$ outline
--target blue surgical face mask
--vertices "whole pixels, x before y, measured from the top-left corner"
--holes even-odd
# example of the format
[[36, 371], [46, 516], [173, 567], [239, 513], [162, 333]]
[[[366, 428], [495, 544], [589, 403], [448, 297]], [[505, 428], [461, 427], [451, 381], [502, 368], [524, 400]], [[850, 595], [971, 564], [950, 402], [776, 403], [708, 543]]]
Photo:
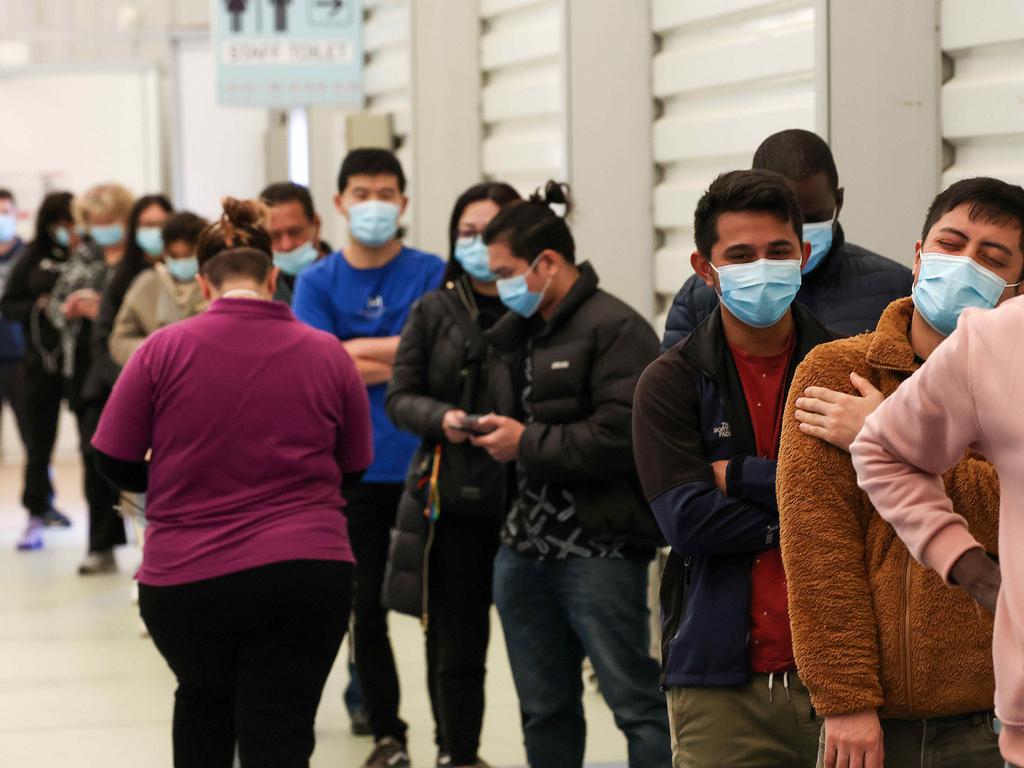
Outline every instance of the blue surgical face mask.
[[13, 240], [16, 234], [16, 216], [12, 213], [0, 214], [0, 243], [4, 243]]
[[107, 247], [112, 246], [122, 241], [124, 237], [124, 228], [120, 223], [107, 225], [91, 226], [88, 232], [96, 244], [102, 247]]
[[539, 256], [524, 274], [496, 280], [496, 284], [500, 299], [507, 308], [525, 318], [531, 317], [539, 308], [545, 293], [550, 284], [550, 278], [540, 292], [530, 291], [527, 282], [527, 277], [534, 269], [539, 260]]
[[472, 237], [464, 237], [457, 240], [454, 253], [456, 259], [466, 272], [472, 277], [482, 282], [491, 283], [495, 282], [496, 276], [489, 267], [488, 249], [479, 235]]
[[348, 210], [350, 231], [353, 237], [362, 244], [373, 247], [378, 247], [387, 243], [395, 237], [397, 230], [397, 223], [400, 213], [400, 206], [394, 203], [375, 200], [368, 200], [350, 206]]
[[193, 280], [197, 274], [199, 267], [197, 258], [195, 256], [186, 258], [167, 258], [164, 264], [170, 274], [179, 282], [187, 282]]
[[273, 251], [273, 262], [285, 275], [296, 276], [317, 260], [319, 252], [312, 242], [308, 241], [289, 251]]
[[801, 285], [800, 261], [793, 259], [762, 259], [749, 263], [728, 265], [720, 268], [712, 267], [719, 275], [720, 297], [723, 304], [741, 322], [756, 328], [766, 328], [775, 325], [790, 307]]
[[994, 308], [1007, 285], [1003, 279], [978, 264], [969, 257], [947, 255], [938, 253], [922, 253], [919, 274], [912, 293], [915, 306], [929, 325], [944, 336], [949, 336], [955, 329], [960, 315], [965, 309], [973, 307], [988, 309]]
[[811, 253], [801, 272], [806, 275], [810, 273], [819, 266], [821, 262], [831, 249], [834, 235], [834, 220], [824, 222], [804, 223], [802, 233], [802, 239], [811, 244]]
[[149, 226], [145, 227], [140, 227], [136, 230], [135, 239], [137, 245], [148, 255], [152, 257], [157, 257], [163, 253], [164, 247], [161, 228], [156, 226]]
[[65, 226], [54, 227], [52, 234], [55, 242], [63, 248], [68, 248], [70, 245], [70, 229]]

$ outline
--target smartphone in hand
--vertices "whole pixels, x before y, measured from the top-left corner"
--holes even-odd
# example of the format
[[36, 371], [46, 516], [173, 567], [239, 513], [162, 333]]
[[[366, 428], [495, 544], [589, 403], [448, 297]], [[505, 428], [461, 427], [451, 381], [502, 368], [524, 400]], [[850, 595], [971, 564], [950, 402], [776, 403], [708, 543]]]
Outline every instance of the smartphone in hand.
[[460, 430], [472, 435], [481, 436], [489, 434], [497, 429], [496, 425], [491, 424], [487, 425], [480, 424], [480, 419], [484, 416], [480, 415], [467, 415], [462, 420], [460, 424]]

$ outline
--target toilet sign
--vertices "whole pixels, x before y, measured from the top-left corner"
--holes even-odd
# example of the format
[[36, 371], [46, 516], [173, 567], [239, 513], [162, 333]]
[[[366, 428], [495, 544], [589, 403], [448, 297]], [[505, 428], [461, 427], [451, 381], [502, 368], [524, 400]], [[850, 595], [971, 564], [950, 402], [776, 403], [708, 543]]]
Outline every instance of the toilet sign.
[[320, 104], [361, 107], [363, 96], [362, 0], [211, 0], [213, 6], [214, 48], [217, 65], [218, 102], [223, 105], [282, 108]]

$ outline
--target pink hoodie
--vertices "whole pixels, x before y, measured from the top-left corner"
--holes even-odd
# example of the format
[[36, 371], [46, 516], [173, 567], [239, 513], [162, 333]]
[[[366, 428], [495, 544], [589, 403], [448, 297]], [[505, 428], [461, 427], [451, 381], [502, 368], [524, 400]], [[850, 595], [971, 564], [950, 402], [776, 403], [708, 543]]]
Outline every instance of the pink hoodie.
[[1001, 497], [999, 543], [1003, 582], [997, 605], [993, 651], [996, 682], [996, 712], [1003, 724], [1000, 745], [1003, 756], [1013, 764], [1024, 765], [1024, 551], [1021, 547], [1024, 540], [1024, 298], [1020, 296], [991, 311], [969, 310], [962, 315], [956, 331], [938, 347], [926, 364], [870, 416], [851, 449], [860, 487], [865, 490], [881, 516], [892, 524], [915, 558], [949, 580], [951, 568], [964, 552], [980, 546], [946, 497], [940, 475], [961, 458], [967, 448], [973, 448], [993, 462], [999, 476]]

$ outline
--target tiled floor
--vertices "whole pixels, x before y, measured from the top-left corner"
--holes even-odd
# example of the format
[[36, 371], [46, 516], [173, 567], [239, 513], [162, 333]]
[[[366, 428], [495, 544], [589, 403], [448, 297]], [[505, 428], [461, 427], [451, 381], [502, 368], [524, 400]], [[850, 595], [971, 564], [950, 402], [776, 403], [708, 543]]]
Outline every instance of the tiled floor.
[[[15, 465], [0, 466], [0, 768], [65, 768], [129, 768], [170, 766], [170, 718], [174, 680], [150, 642], [140, 637], [140, 623], [130, 599], [130, 577], [138, 556], [131, 548], [119, 553], [121, 575], [81, 578], [74, 573], [84, 547], [84, 515], [77, 465], [70, 461], [57, 467], [58, 505], [72, 516], [75, 524], [69, 531], [48, 531], [43, 552], [15, 553], [13, 544], [25, 519], [17, 501], [20, 490], [20, 471]], [[411, 723], [410, 746], [415, 766], [431, 766], [434, 757], [430, 711], [425, 691], [421, 632], [413, 619], [392, 618], [393, 639], [404, 689], [402, 715]], [[488, 680], [488, 704], [481, 755], [495, 765], [523, 765], [518, 709], [500, 632], [496, 630], [492, 644]], [[350, 737], [341, 697], [346, 675], [345, 663], [337, 663], [328, 683], [317, 721], [318, 746], [311, 765], [315, 768], [357, 768], [371, 747], [369, 740]], [[588, 760], [596, 764], [621, 763], [625, 758], [625, 742], [599, 695], [588, 691], [585, 701], [589, 728]]]

